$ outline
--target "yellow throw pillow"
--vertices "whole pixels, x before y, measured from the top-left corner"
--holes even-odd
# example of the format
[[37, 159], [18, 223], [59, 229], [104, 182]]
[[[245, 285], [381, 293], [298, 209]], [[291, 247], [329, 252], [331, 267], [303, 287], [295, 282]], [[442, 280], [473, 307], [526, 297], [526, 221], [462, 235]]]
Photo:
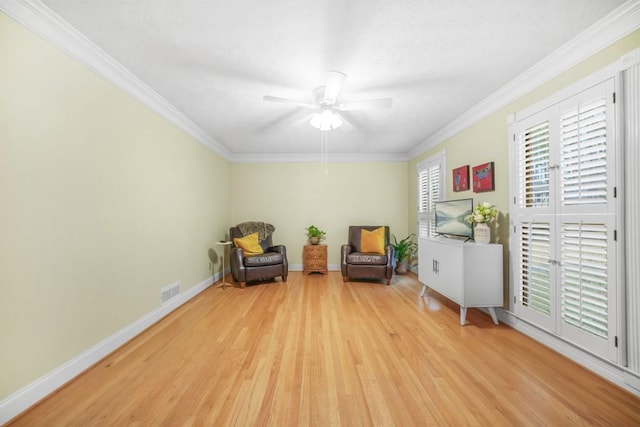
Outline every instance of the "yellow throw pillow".
[[384, 226], [383, 226], [369, 232], [367, 229], [361, 229], [361, 252], [384, 254], [385, 252], [384, 244], [385, 242], [385, 230]]
[[235, 245], [243, 250], [245, 255], [255, 255], [265, 253], [259, 243], [258, 236], [257, 232], [248, 235], [242, 238], [234, 238], [233, 240]]

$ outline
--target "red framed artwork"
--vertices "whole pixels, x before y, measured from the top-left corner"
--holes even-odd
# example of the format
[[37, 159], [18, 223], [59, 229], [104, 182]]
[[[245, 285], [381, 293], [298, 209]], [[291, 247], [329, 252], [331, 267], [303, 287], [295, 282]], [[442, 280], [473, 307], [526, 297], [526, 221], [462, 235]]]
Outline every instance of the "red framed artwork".
[[490, 162], [472, 167], [473, 189], [474, 192], [485, 192], [494, 190], [494, 162]]
[[452, 173], [453, 191], [455, 192], [464, 191], [469, 189], [469, 165], [466, 165], [453, 169]]

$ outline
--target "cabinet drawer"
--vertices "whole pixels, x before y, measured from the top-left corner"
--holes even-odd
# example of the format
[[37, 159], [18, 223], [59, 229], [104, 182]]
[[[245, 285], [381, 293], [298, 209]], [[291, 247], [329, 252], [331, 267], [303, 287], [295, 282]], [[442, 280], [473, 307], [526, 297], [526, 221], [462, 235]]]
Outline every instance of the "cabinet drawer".
[[326, 260], [327, 256], [327, 245], [305, 245], [303, 252], [303, 260]]
[[327, 268], [327, 263], [324, 261], [305, 261], [304, 264], [304, 269], [307, 270], [326, 270]]

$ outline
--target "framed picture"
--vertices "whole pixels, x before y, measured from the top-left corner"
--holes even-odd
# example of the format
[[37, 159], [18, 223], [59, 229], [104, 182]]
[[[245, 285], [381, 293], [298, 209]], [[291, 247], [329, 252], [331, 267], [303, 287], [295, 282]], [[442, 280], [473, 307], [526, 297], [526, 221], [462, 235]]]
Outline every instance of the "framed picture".
[[494, 190], [494, 162], [489, 162], [484, 164], [479, 165], [472, 168], [473, 185], [473, 192], [485, 192]]
[[452, 173], [453, 191], [455, 192], [464, 191], [469, 189], [469, 165], [466, 165], [453, 169]]

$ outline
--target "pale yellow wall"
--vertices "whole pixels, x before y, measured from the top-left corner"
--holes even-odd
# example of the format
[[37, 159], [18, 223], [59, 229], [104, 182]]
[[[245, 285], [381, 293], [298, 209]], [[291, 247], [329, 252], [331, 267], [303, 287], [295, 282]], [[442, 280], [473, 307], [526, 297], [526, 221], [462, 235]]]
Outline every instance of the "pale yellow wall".
[[[415, 163], [445, 148], [447, 152], [448, 177], [455, 166], [495, 161], [496, 192], [480, 194], [475, 200], [493, 202], [506, 214], [508, 185], [506, 116], [580, 79], [640, 45], [638, 31], [526, 96], [406, 163], [374, 163], [330, 164], [326, 175], [324, 165], [307, 163], [253, 164], [229, 163], [92, 72], [0, 13], [0, 296], [0, 400], [48, 372], [159, 306], [159, 288], [180, 280], [183, 291], [211, 275], [208, 253], [214, 242], [226, 236], [229, 225], [248, 220], [263, 220], [276, 225], [275, 242], [287, 245], [290, 263], [300, 265], [306, 227], [313, 223], [328, 232], [329, 264], [339, 264], [339, 246], [345, 242], [349, 224], [388, 224], [399, 238], [415, 231], [416, 215]], [[448, 179], [447, 198], [474, 196], [473, 192], [453, 193]], [[507, 231], [503, 226], [498, 236], [506, 245]]]
[[[503, 108], [462, 131], [438, 145], [433, 147], [410, 161], [408, 166], [409, 192], [409, 230], [415, 233], [417, 220], [417, 201], [416, 166], [418, 162], [427, 158], [442, 150], [446, 150], [447, 174], [446, 198], [450, 199], [454, 198], [473, 197], [476, 203], [487, 201], [495, 204], [502, 213], [498, 226], [492, 230], [494, 242], [499, 242], [505, 245], [505, 277], [505, 305], [507, 301], [508, 281], [507, 261], [508, 247], [508, 191], [509, 187], [508, 176], [508, 140], [507, 117], [512, 114], [541, 100], [616, 61], [625, 54], [640, 46], [640, 29], [612, 45]], [[489, 161], [495, 162], [495, 192], [475, 193], [469, 191], [453, 193], [451, 175], [454, 168], [469, 164], [470, 168]]]
[[304, 229], [312, 223], [327, 232], [328, 258], [329, 264], [339, 264], [340, 245], [347, 242], [348, 225], [389, 225], [392, 233], [401, 239], [407, 235], [407, 163], [337, 163], [328, 165], [328, 174], [321, 163], [279, 163], [275, 164], [233, 163], [232, 168], [233, 185], [232, 210], [231, 219], [234, 224], [252, 220], [270, 222], [275, 226], [274, 243], [287, 245], [289, 264], [302, 264], [302, 248], [307, 239]]
[[159, 306], [160, 288], [179, 280], [183, 291], [210, 276], [208, 250], [223, 236], [230, 222], [229, 163], [144, 106], [0, 12], [0, 400], [72, 358]]

